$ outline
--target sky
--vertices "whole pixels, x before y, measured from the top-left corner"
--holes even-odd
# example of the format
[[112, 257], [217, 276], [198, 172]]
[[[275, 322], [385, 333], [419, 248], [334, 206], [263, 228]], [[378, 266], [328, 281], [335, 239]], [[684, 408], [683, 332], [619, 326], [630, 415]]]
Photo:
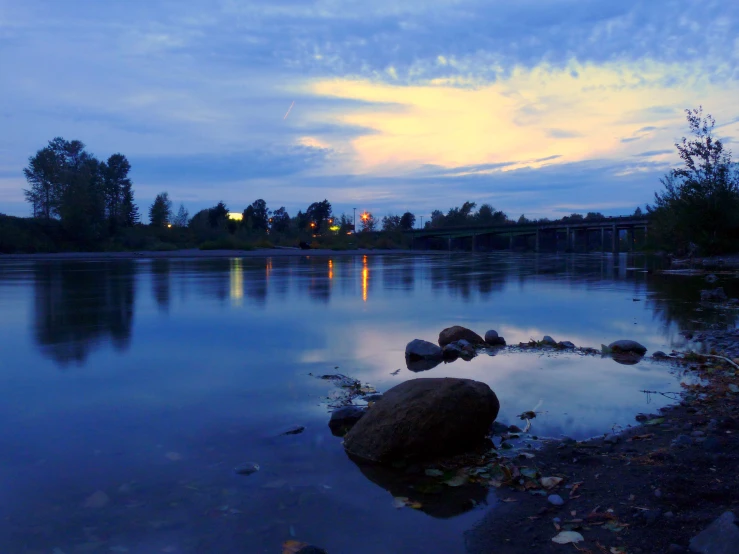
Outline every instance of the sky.
[[713, 0], [371, 0], [107, 0], [0, 0], [0, 213], [28, 216], [22, 171], [30, 157], [55, 136], [80, 140], [100, 159], [120, 151], [131, 161], [135, 195], [143, 214], [158, 192], [167, 191], [176, 207], [182, 202], [192, 213], [223, 200], [235, 212], [262, 197], [272, 209], [285, 206], [291, 215], [313, 202], [329, 199], [336, 213], [370, 210], [376, 217], [410, 211], [420, 216], [469, 202], [488, 203], [514, 217], [557, 217], [574, 212], [600, 211], [608, 215], [628, 214], [652, 201], [661, 176], [679, 163], [673, 143], [688, 133], [684, 109], [701, 106], [717, 120], [715, 132], [731, 148], [739, 136], [739, 3]]

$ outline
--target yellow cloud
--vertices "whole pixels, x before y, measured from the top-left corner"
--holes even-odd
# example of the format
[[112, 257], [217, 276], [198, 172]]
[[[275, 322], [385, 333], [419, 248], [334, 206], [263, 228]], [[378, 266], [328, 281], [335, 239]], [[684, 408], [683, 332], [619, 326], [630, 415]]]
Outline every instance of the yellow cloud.
[[329, 144], [315, 137], [307, 136], [303, 136], [298, 139], [298, 143], [303, 146], [320, 149], [326, 149], [331, 148]]
[[[625, 156], [651, 149], [671, 148], [675, 138], [687, 131], [680, 109], [704, 104], [718, 118], [722, 110], [729, 111], [738, 88], [737, 82], [713, 84], [697, 67], [645, 62], [637, 65], [612, 64], [583, 66], [573, 63], [567, 68], [536, 67], [532, 69], [518, 68], [495, 82], [481, 86], [469, 86], [474, 80], [455, 78], [436, 79], [420, 85], [408, 86], [353, 79], [318, 80], [307, 84], [308, 91], [318, 96], [366, 101], [375, 105], [348, 108], [337, 117], [336, 123], [370, 128], [375, 132], [354, 139], [351, 143], [358, 172], [399, 169], [431, 164], [447, 167], [516, 161], [521, 163], [507, 168]], [[647, 109], [666, 107], [676, 108], [672, 113], [656, 110], [646, 117]], [[532, 161], [556, 155], [561, 157], [545, 162]], [[645, 125], [658, 128], [639, 132]], [[440, 55], [439, 63], [450, 63]]]

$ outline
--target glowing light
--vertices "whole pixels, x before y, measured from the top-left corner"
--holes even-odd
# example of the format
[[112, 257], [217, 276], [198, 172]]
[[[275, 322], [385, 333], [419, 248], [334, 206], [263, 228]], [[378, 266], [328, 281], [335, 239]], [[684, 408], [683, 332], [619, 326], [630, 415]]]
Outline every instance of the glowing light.
[[363, 302], [367, 302], [368, 294], [368, 284], [369, 274], [367, 264], [367, 256], [363, 256], [362, 282], [362, 296]]
[[243, 273], [242, 260], [239, 258], [232, 258], [230, 261], [230, 297], [233, 306], [241, 306], [243, 301]]
[[243, 213], [239, 213], [232, 212], [228, 213], [228, 219], [236, 221], [242, 221], [243, 219]]
[[336, 225], [329, 227], [330, 230], [335, 232], [340, 230], [340, 226], [334, 226]]
[[361, 219], [367, 221], [365, 220], [369, 219], [370, 215], [368, 212], [364, 212], [361, 216]]
[[328, 276], [329, 280], [332, 280], [333, 278], [333, 261], [329, 259], [328, 264], [329, 269]]
[[273, 269], [272, 258], [267, 258], [266, 265], [266, 274], [265, 272], [266, 281], [269, 281], [272, 270]]
[[311, 228], [315, 228], [316, 226], [317, 225], [313, 222], [311, 222], [310, 225]]
[[167, 226], [168, 228], [172, 228], [172, 224], [168, 224]]

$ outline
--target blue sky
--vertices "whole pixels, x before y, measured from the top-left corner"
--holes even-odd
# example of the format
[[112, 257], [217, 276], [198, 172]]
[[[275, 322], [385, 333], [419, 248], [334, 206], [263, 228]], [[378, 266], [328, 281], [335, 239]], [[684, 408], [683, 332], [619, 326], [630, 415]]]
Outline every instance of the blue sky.
[[701, 105], [718, 120], [717, 134], [732, 145], [739, 136], [739, 3], [722, 1], [666, 0], [608, 2], [599, 0], [372, 0], [254, 0], [102, 1], [0, 0], [0, 212], [25, 216], [22, 169], [30, 156], [54, 136], [82, 140], [101, 159], [120, 151], [131, 160], [137, 201], [144, 208], [158, 192], [167, 190], [176, 205], [182, 202], [193, 212], [222, 200], [238, 212], [258, 197], [274, 208], [284, 205], [291, 214], [327, 197], [337, 212], [366, 209], [378, 216], [410, 210], [419, 215], [473, 201], [488, 202], [512, 215], [549, 216], [596, 210], [609, 214], [628, 213], [650, 201], [664, 171], [678, 162], [673, 143], [687, 132], [683, 109]]

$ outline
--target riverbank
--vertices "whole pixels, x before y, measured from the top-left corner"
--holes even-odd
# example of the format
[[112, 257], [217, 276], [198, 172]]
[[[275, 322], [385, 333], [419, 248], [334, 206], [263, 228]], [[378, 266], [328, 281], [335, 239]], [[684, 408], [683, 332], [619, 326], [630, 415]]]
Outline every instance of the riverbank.
[[[729, 361], [684, 352], [664, 361], [675, 365], [675, 370], [700, 377], [700, 385], [686, 386], [679, 404], [662, 409], [658, 413], [638, 415], [633, 425], [622, 432], [587, 441], [554, 441], [538, 451], [528, 465], [542, 475], [563, 478], [562, 483], [546, 494], [559, 496], [554, 499], [529, 493], [526, 489], [499, 488], [498, 498], [505, 499], [492, 509], [481, 523], [466, 534], [467, 551], [473, 553], [493, 552], [504, 554], [540, 553], [574, 551], [571, 545], [552, 542], [561, 531], [572, 531], [583, 537], [576, 547], [580, 552], [601, 553], [666, 553], [689, 552], [690, 542], [725, 511], [739, 512], [739, 376], [739, 369]], [[739, 346], [739, 331], [723, 332], [721, 338], [732, 349]]]
[[381, 249], [357, 249], [345, 250], [315, 249], [305, 250], [297, 248], [269, 248], [250, 250], [210, 250], [188, 249], [165, 251], [105, 252], [69, 252], [22, 254], [0, 254], [0, 262], [4, 260], [63, 260], [154, 259], [205, 258], [248, 258], [271, 257], [322, 256], [341, 256], [402, 254], [403, 255], [423, 253], [428, 254], [439, 253], [446, 254], [446, 251], [432, 251]]

